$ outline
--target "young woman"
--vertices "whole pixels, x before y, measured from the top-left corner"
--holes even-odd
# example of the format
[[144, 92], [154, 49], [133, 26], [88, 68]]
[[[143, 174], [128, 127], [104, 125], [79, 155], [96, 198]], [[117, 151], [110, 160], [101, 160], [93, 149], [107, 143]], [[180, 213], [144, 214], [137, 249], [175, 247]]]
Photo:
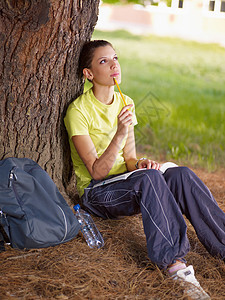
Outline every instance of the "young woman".
[[[225, 215], [219, 207], [209, 190], [197, 176], [189, 169], [185, 167], [176, 167], [167, 169], [163, 174], [159, 170], [161, 166], [159, 163], [147, 158], [137, 159], [135, 146], [134, 127], [137, 123], [133, 100], [124, 95], [127, 105], [123, 104], [120, 93], [114, 92], [115, 78], [120, 85], [121, 79], [121, 70], [115, 50], [109, 42], [100, 40], [85, 43], [80, 56], [79, 67], [80, 75], [92, 82], [93, 87], [83, 94], [70, 104], [65, 119], [65, 124], [68, 132], [72, 159], [77, 181], [77, 188], [85, 208], [96, 215], [105, 218], [114, 218], [136, 214], [141, 212], [143, 221], [144, 230], [146, 237], [149, 258], [161, 268], [167, 269], [170, 275], [190, 282], [197, 286], [194, 293], [200, 292], [198, 299], [208, 299], [209, 297], [201, 288], [194, 276], [193, 266], [186, 267], [185, 257], [189, 250], [189, 243], [186, 233], [187, 227], [182, 213], [188, 218], [194, 227], [199, 239], [210, 253], [215, 256], [225, 258]], [[125, 179], [117, 180], [104, 184], [106, 178], [116, 178], [118, 174], [126, 174], [137, 169]]]

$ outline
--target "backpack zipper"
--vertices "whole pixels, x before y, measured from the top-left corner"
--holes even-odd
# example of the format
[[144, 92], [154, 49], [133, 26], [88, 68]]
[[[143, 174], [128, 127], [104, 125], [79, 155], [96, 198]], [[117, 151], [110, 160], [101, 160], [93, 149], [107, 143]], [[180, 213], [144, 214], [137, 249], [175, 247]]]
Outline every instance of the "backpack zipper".
[[13, 167], [10, 172], [9, 176], [9, 180], [8, 187], [12, 187], [12, 181], [15, 180], [16, 181], [18, 179], [16, 174], [15, 173], [15, 167]]
[[65, 233], [63, 239], [60, 241], [63, 242], [64, 241], [67, 235], [68, 228], [67, 227], [67, 222], [65, 214], [62, 208], [58, 205], [57, 205], [61, 211], [63, 215], [65, 226]]
[[8, 187], [12, 188], [12, 189], [19, 204], [22, 206], [20, 197], [19, 196], [16, 189], [14, 184], [13, 183], [13, 182], [18, 180], [18, 178], [15, 172], [16, 167], [13, 167], [10, 172], [9, 176], [9, 180]]

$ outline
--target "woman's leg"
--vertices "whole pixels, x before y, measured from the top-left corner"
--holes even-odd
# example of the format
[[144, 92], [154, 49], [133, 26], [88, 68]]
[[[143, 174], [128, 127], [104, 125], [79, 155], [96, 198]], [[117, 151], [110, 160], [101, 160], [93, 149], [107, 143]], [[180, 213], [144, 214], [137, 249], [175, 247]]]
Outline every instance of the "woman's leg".
[[126, 180], [91, 189], [87, 189], [85, 193], [88, 191], [86, 197], [83, 197], [83, 204], [92, 212], [102, 217], [109, 218], [115, 218], [119, 216], [132, 215], [141, 211], [146, 238], [149, 258], [161, 268], [165, 268], [176, 259], [181, 259], [186, 255], [189, 250], [189, 244], [186, 233], [186, 224], [179, 208], [163, 177], [158, 170], [142, 170], [134, 173], [129, 177]]
[[209, 190], [202, 181], [198, 178], [196, 174], [186, 167], [178, 167], [169, 169], [165, 172], [164, 177], [182, 212], [189, 219], [193, 226], [201, 243], [205, 246], [209, 253], [215, 256], [217, 255], [225, 259], [225, 214], [219, 207]]

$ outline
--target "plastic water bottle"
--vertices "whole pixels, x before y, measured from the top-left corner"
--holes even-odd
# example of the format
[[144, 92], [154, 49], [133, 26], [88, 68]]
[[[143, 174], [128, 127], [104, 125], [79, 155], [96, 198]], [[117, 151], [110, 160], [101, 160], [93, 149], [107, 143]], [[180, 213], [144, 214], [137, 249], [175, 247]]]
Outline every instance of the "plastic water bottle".
[[104, 246], [104, 241], [101, 234], [97, 228], [91, 216], [85, 211], [81, 209], [79, 204], [78, 204], [74, 206], [75, 214], [81, 227], [81, 231], [87, 243], [90, 248], [100, 248]]

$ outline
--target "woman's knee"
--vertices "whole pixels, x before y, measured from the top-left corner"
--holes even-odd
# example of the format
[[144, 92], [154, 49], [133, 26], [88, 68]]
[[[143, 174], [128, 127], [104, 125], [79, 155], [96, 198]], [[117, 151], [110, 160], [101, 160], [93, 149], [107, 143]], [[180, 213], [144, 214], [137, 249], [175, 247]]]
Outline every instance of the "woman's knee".
[[186, 166], [180, 166], [182, 167], [177, 167], [168, 169], [163, 175], [168, 185], [171, 187], [171, 183], [173, 185], [178, 184], [189, 183], [199, 180], [196, 174]]
[[181, 166], [179, 167], [175, 167], [167, 169], [164, 174], [164, 177], [175, 177], [179, 176], [179, 177], [183, 175], [187, 175], [193, 172], [187, 167], [185, 166]]
[[165, 185], [165, 180], [160, 171], [153, 169], [147, 169], [142, 173], [141, 177], [141, 181], [144, 185], [145, 188], [150, 187], [152, 188], [154, 186], [156, 188], [158, 187], [163, 188], [161, 187]]
[[156, 184], [158, 187], [162, 181], [165, 183], [165, 181], [162, 175], [158, 170], [152, 169], [144, 169], [137, 172], [135, 172], [131, 175], [131, 179], [133, 184], [132, 186], [133, 186], [135, 190], [142, 190], [143, 188], [145, 189], [151, 187]]

